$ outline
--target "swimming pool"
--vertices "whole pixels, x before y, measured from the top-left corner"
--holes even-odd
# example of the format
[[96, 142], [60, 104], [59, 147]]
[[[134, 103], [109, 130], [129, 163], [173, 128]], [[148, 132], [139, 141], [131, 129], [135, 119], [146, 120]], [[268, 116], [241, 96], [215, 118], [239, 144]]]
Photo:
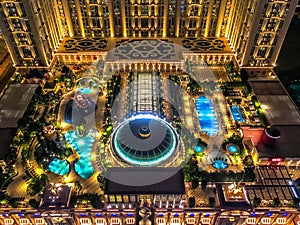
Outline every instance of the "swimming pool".
[[228, 167], [228, 163], [225, 162], [221, 160], [217, 160], [213, 162], [212, 165], [215, 169], [226, 169]]
[[57, 158], [54, 158], [50, 163], [48, 167], [51, 172], [59, 175], [64, 175], [68, 174], [70, 170], [70, 166], [68, 162], [65, 160], [61, 160]]
[[203, 145], [199, 145], [199, 144], [194, 147], [194, 152], [197, 153], [202, 153], [204, 149], [204, 146]]
[[236, 105], [234, 106], [230, 106], [231, 112], [233, 117], [235, 121], [240, 122], [245, 122], [245, 120], [242, 114], [240, 106], [236, 106]]
[[94, 90], [90, 88], [83, 87], [75, 89], [80, 92], [82, 94], [89, 94], [95, 91], [96, 90]]
[[80, 176], [85, 179], [91, 177], [94, 173], [94, 171], [91, 160], [91, 155], [92, 147], [94, 142], [94, 138], [88, 135], [81, 137], [77, 136], [75, 131], [72, 131], [65, 133], [66, 141], [75, 149], [78, 154], [80, 158], [79, 159], [75, 164], [74, 169], [76, 173]]
[[226, 147], [227, 151], [229, 151], [231, 153], [235, 153], [239, 152], [239, 147], [237, 145], [233, 144], [227, 144]]
[[208, 135], [212, 136], [216, 135], [219, 131], [219, 126], [217, 118], [215, 112], [213, 104], [211, 100], [205, 96], [201, 96], [196, 99], [195, 98], [196, 107], [201, 128], [203, 132], [208, 134]]

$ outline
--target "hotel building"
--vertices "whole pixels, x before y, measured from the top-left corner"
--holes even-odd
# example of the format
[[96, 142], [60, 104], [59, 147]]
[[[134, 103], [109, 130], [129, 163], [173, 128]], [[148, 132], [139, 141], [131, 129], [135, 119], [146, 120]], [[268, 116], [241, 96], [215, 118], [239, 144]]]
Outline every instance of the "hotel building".
[[222, 39], [226, 38], [239, 65], [245, 67], [273, 67], [276, 63], [278, 55], [290, 23], [297, 5], [297, 0], [247, 0], [243, 1], [233, 0], [184, 0], [180, 1], [172, 0], [68, 0], [35, 1], [23, 0], [19, 1], [7, 0], [2, 0], [0, 6], [0, 26], [16, 67], [41, 67], [48, 68], [55, 57], [63, 39], [70, 38], [143, 38], [185, 38], [190, 37], [200, 39], [214, 37]]

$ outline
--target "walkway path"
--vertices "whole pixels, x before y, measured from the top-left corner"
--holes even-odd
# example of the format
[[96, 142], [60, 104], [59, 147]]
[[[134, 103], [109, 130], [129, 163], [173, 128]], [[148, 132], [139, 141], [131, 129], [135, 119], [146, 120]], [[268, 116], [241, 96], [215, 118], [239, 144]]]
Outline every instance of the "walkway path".
[[27, 196], [27, 185], [24, 179], [22, 178], [26, 175], [25, 173], [23, 164], [22, 160], [22, 156], [21, 151], [22, 153], [22, 148], [21, 146], [18, 150], [17, 160], [15, 166], [16, 164], [16, 171], [18, 175], [13, 179], [13, 182], [8, 185], [7, 190], [8, 195], [12, 197], [22, 197]]

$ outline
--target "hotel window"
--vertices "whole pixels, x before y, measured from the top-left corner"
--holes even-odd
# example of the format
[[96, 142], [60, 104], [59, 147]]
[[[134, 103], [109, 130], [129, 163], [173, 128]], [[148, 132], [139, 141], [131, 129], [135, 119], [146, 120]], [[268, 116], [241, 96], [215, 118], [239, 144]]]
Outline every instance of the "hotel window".
[[195, 18], [191, 18], [189, 22], [189, 28], [196, 28], [196, 26], [197, 22]]
[[109, 197], [109, 201], [110, 203], [114, 203], [115, 201], [115, 196], [114, 195], [110, 195]]
[[18, 15], [17, 12], [16, 7], [14, 3], [6, 3], [6, 5], [5, 5], [7, 9], [9, 16], [17, 16]]
[[271, 16], [278, 16], [281, 10], [283, 5], [281, 4], [280, 4], [277, 3], [273, 4], [271, 12]]
[[98, 18], [93, 18], [92, 20], [92, 24], [94, 28], [100, 28], [101, 27], [100, 24], [100, 19]]
[[138, 15], [138, 6], [134, 6], [134, 15]]
[[201, 223], [204, 224], [210, 224], [211, 219], [209, 218], [201, 218]]
[[256, 224], [256, 218], [247, 218], [246, 223], [250, 225], [250, 224], [253, 225], [251, 224]]
[[142, 18], [141, 21], [141, 28], [148, 28], [148, 19], [146, 18]]
[[106, 18], [108, 15], [108, 7], [106, 6], [102, 6], [103, 14]]
[[80, 218], [80, 224], [83, 225], [91, 225], [92, 224], [89, 218]]
[[277, 218], [276, 221], [277, 224], [286, 224], [286, 218]]
[[160, 6], [159, 9], [159, 15], [163, 15], [164, 13], [164, 6]]
[[92, 18], [93, 17], [95, 17], [99, 15], [98, 8], [98, 6], [91, 6], [90, 9]]
[[116, 201], [119, 203], [123, 202], [122, 201], [122, 196], [121, 195], [117, 195], [116, 197]]
[[133, 218], [126, 218], [125, 222], [127, 225], [131, 224], [135, 224], [135, 219]]
[[172, 217], [171, 222], [170, 224], [173, 225], [180, 225], [181, 223], [180, 218], [173, 218]]
[[4, 219], [4, 225], [10, 225], [14, 224], [14, 220], [12, 219]]
[[188, 224], [194, 225], [196, 222], [195, 218], [187, 218], [186, 221], [187, 225]]
[[125, 7], [125, 11], [127, 15], [130, 15], [131, 9], [131, 7], [126, 5]]
[[279, 25], [278, 29], [282, 29], [284, 22], [284, 20], [281, 20]]
[[141, 15], [148, 15], [148, 6], [146, 5], [142, 5], [141, 8]]
[[261, 219], [261, 223], [264, 224], [271, 224], [271, 218], [265, 218], [265, 217]]
[[130, 202], [136, 202], [136, 196], [135, 195], [131, 195], [130, 198]]
[[174, 27], [174, 18], [170, 18], [169, 21], [169, 29]]
[[31, 29], [28, 19], [24, 19], [25, 23], [24, 30], [27, 31], [31, 31]]
[[157, 218], [156, 221], [158, 225], [165, 225], [166, 223], [165, 222], [165, 218]]
[[22, 51], [24, 56], [24, 58], [31, 58], [32, 57], [32, 53], [30, 48], [28, 47], [22, 47]]
[[270, 44], [270, 43], [272, 36], [271, 34], [264, 34], [264, 36], [262, 38], [261, 44]]
[[109, 20], [110, 19], [106, 18], [104, 20], [104, 27], [106, 28], [110, 28], [110, 25]]
[[266, 47], [262, 47], [261, 49], [260, 47], [257, 53], [257, 57], [261, 58], [265, 58], [266, 53], [267, 49]]
[[26, 16], [26, 14], [25, 9], [23, 4], [20, 4], [21, 12], [22, 10], [22, 15], [19, 16]]
[[123, 195], [123, 199], [124, 203], [129, 203], [129, 199], [128, 195]]
[[132, 27], [131, 18], [126, 18], [126, 27], [129, 29]]
[[13, 19], [12, 22], [14, 29], [14, 30], [18, 31], [22, 30], [22, 25], [20, 20], [18, 19]]
[[198, 16], [198, 7], [196, 6], [192, 6], [191, 10], [190, 11], [190, 16]]
[[151, 6], [151, 15], [154, 15], [155, 13], [155, 6]]
[[155, 19], [153, 18], [151, 18], [151, 27], [154, 27], [155, 25]]
[[20, 225], [25, 225], [29, 224], [29, 220], [27, 219], [20, 219]]
[[134, 22], [135, 22], [135, 27], [138, 27], [139, 25], [137, 17]]
[[95, 223], [96, 221], [96, 225], [105, 225], [106, 223], [105, 219], [103, 218], [96, 218]]
[[121, 26], [121, 19], [122, 18], [119, 17], [115, 18], [114, 22], [115, 20], [115, 25], [117, 26]]
[[121, 224], [121, 220], [118, 218], [111, 218], [111, 224]]
[[26, 34], [24, 33], [17, 33], [17, 38], [20, 44], [28, 44], [28, 40]]
[[267, 24], [266, 29], [266, 30], [270, 31], [274, 30], [274, 29], [276, 25], [276, 21], [277, 23], [276, 19], [270, 19]]
[[40, 218], [36, 218], [35, 220], [35, 224], [38, 225], [46, 224], [44, 219]]

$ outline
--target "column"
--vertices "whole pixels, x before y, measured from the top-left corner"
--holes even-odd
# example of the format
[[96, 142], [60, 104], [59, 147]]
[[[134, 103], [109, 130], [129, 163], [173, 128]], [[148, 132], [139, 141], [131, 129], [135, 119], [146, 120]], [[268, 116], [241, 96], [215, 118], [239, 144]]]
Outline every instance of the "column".
[[219, 12], [217, 25], [216, 30], [216, 34], [214, 34], [218, 37], [220, 37], [221, 29], [223, 21], [226, 8], [226, 4], [227, 0], [221, 0]]
[[85, 37], [85, 30], [83, 22], [82, 14], [81, 13], [80, 4], [79, 0], [75, 0], [75, 3], [77, 15], [80, 29], [81, 35], [83, 37]]
[[168, 19], [168, 12], [169, 2], [170, 1], [166, 0], [164, 2], [164, 10], [163, 25], [163, 37], [166, 37], [167, 33]]
[[108, 9], [109, 15], [110, 31], [110, 36], [113, 37], [115, 36], [114, 21], [114, 19], [113, 14], [114, 16], [113, 3], [115, 1], [108, 1]]
[[209, 33], [210, 28], [211, 18], [212, 10], [214, 5], [214, 1], [210, 1], [209, 4], [208, 12], [207, 16], [206, 25], [205, 32], [204, 36], [207, 37]]
[[124, 0], [120, 0], [120, 5], [121, 15], [122, 29], [123, 33], [123, 37], [127, 37], [127, 33], [126, 20], [125, 4]]
[[73, 24], [72, 23], [69, 7], [68, 2], [68, 0], [62, 0], [63, 5], [64, 15], [65, 15], [68, 29], [69, 36], [72, 37], [74, 36]]

